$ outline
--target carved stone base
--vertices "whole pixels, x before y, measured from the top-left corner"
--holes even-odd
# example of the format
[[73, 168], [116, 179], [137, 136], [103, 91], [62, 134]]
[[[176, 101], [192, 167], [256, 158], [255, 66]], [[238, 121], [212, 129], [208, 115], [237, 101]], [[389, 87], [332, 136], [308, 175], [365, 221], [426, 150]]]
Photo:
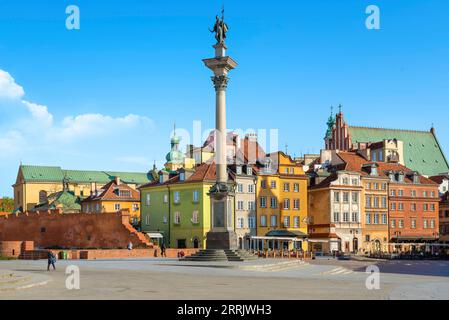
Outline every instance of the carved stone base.
[[206, 236], [206, 249], [211, 249], [234, 250], [238, 250], [238, 242], [236, 233], [233, 231], [227, 231], [219, 232], [209, 231]]

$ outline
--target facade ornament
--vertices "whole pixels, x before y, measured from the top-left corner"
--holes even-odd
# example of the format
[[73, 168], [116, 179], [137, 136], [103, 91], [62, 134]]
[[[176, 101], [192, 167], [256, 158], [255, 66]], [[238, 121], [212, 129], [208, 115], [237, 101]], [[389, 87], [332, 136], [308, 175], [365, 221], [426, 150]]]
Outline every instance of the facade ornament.
[[222, 90], [226, 90], [228, 84], [229, 78], [225, 75], [218, 75], [220, 76], [215, 76], [211, 77], [213, 83], [216, 91]]

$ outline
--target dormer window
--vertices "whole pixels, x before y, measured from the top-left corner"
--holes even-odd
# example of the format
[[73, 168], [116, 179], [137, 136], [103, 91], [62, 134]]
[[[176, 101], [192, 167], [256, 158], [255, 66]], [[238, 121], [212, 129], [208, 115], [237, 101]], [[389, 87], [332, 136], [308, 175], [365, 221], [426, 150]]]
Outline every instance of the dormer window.
[[404, 181], [404, 176], [405, 176], [403, 172], [399, 172], [398, 175], [398, 182], [403, 183]]
[[371, 170], [370, 175], [375, 176], [379, 175], [378, 174], [377, 168], [376, 166], [372, 166]]
[[242, 167], [241, 166], [237, 166], [236, 169], [236, 173], [237, 175], [241, 175], [242, 173]]
[[161, 185], [164, 181], [164, 176], [162, 175], [161, 174], [159, 178], [159, 182]]
[[181, 172], [179, 176], [180, 181], [185, 181], [185, 172]]
[[253, 174], [252, 167], [248, 165], [246, 169], [247, 172], [245, 173], [248, 175], [252, 175]]

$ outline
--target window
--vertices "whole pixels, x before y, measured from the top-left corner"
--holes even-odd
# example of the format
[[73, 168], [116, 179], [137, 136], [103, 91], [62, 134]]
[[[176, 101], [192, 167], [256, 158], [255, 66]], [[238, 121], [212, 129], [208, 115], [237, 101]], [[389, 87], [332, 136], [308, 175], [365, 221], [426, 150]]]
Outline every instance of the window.
[[370, 242], [370, 235], [366, 235], [365, 237], [365, 241], [368, 242]]
[[164, 215], [163, 218], [163, 223], [166, 224], [168, 223], [168, 220], [166, 215]]
[[396, 195], [396, 190], [392, 189], [391, 191], [390, 189], [390, 196], [395, 197]]
[[194, 190], [193, 193], [193, 202], [196, 203], [199, 201], [199, 195], [198, 190]]
[[348, 185], [349, 183], [349, 179], [346, 177], [342, 179], [342, 184], [344, 185]]
[[146, 225], [150, 225], [150, 215], [146, 215], [145, 218], [145, 223]]
[[380, 214], [376, 213], [372, 216], [374, 216], [374, 224], [379, 224], [379, 215]]
[[290, 168], [290, 174], [294, 174], [295, 171], [294, 168]]
[[286, 175], [287, 174], [289, 173], [289, 169], [287, 166], [284, 171], [285, 171]]
[[423, 197], [427, 197], [428, 195], [427, 191], [423, 191]]
[[416, 190], [411, 190], [411, 197], [416, 197]]
[[199, 222], [199, 212], [198, 210], [194, 210], [192, 213], [192, 218], [191, 222], [195, 224]]
[[423, 221], [423, 228], [426, 229], [428, 228], [428, 221], [429, 220], [425, 219]]
[[431, 219], [430, 222], [430, 226], [432, 229], [435, 228], [435, 220]]
[[270, 183], [270, 187], [271, 189], [275, 189], [276, 187], [276, 180], [271, 180]]
[[435, 198], [435, 192], [433, 191], [431, 191], [431, 198]]
[[356, 203], [354, 204], [358, 203], [358, 193], [356, 192], [352, 192], [352, 203]]
[[277, 216], [275, 215], [271, 215], [270, 220], [270, 227], [276, 227], [277, 225]]
[[151, 196], [148, 192], [146, 195], [146, 205], [149, 206], [150, 206], [151, 202]]
[[176, 204], [180, 203], [180, 193], [179, 191], [175, 191], [174, 194], [174, 203]]
[[267, 225], [267, 216], [265, 215], [261, 215], [260, 222], [261, 227], [266, 227]]
[[374, 183], [374, 188], [375, 190], [379, 190], [379, 183]]
[[266, 197], [260, 197], [260, 207], [262, 208], [266, 208]]
[[371, 196], [366, 196], [365, 203], [366, 208], [371, 208]]
[[[133, 211], [135, 212], [139, 210], [139, 204], [133, 204], [132, 207]], [[99, 204], [97, 204], [97, 211], [99, 211]]]
[[168, 194], [164, 194], [163, 202], [166, 203], [168, 203]]
[[284, 183], [283, 188], [284, 192], [289, 192], [290, 190], [290, 184], [288, 183]]
[[430, 211], [434, 212], [435, 210], [435, 204], [430, 204]]
[[237, 221], [237, 228], [241, 229], [244, 228], [244, 218], [238, 218]]
[[359, 184], [358, 179], [354, 178], [356, 179], [352, 179], [352, 185], [357, 186]]
[[382, 197], [382, 208], [387, 208], [387, 198], [386, 197]]
[[428, 204], [423, 204], [423, 211], [428, 211]]
[[237, 209], [240, 210], [244, 210], [244, 202], [242, 201], [238, 201], [237, 204]]
[[181, 172], [179, 176], [179, 180], [181, 181], [185, 181], [185, 172]]
[[399, 228], [403, 228], [404, 226], [404, 220], [403, 219], [399, 219], [398, 226], [399, 224]]
[[248, 201], [248, 210], [255, 210], [255, 202], [253, 201]]
[[349, 212], [344, 212], [343, 215], [343, 222], [349, 222]]
[[396, 210], [396, 203], [391, 203], [391, 210], [394, 211]]
[[416, 219], [412, 219], [411, 222], [411, 228], [414, 228], [412, 229], [416, 228]]
[[416, 211], [417, 205], [416, 203], [412, 203], [411, 206], [411, 211]]
[[294, 204], [293, 209], [295, 210], [299, 210], [300, 208], [300, 199], [294, 199]]
[[387, 183], [382, 183], [382, 189], [383, 191], [387, 190]]
[[340, 192], [336, 191], [334, 193], [334, 202], [340, 202]]
[[299, 192], [299, 184], [298, 183], [294, 183], [293, 187], [293, 191], [295, 192]]
[[369, 190], [371, 189], [371, 183], [369, 182], [367, 183], [366, 184], [366, 189]]
[[374, 197], [374, 208], [379, 208], [379, 198], [378, 197]]
[[47, 201], [47, 192], [43, 190], [39, 192], [39, 203], [46, 203]]
[[121, 206], [119, 203], [116, 203], [114, 206], [115, 210], [118, 211], [120, 210]]
[[242, 173], [242, 167], [241, 166], [237, 166], [236, 169], [236, 174], [241, 175]]
[[391, 228], [394, 228], [392, 229], [396, 228], [396, 220], [392, 219], [394, 220], [391, 220]]
[[387, 214], [383, 214], [381, 215], [382, 219], [382, 224], [386, 225], [387, 223]]
[[338, 212], [334, 212], [333, 214], [333, 218], [334, 222], [339, 222], [340, 220], [340, 213]]
[[404, 204], [402, 203], [398, 203], [398, 211], [403, 211], [404, 209]]
[[266, 180], [261, 180], [261, 188], [266, 188]]
[[249, 184], [248, 187], [248, 192], [250, 193], [254, 193], [255, 191], [255, 185], [253, 184]]
[[367, 224], [371, 224], [371, 214], [369, 213], [367, 213], [365, 219], [366, 217], [365, 223]]
[[398, 196], [401, 197], [404, 195], [404, 190], [400, 189], [402, 190], [398, 190]]
[[299, 228], [300, 226], [300, 218], [299, 216], [295, 216], [294, 219], [294, 228]]
[[277, 208], [277, 201], [276, 197], [271, 197], [270, 200], [270, 208]]
[[283, 208], [285, 209], [289, 209], [290, 207], [290, 200], [288, 199], [284, 199], [283, 202]]
[[239, 193], [243, 193], [243, 184], [239, 183], [238, 185], [237, 183], [237, 190]]
[[128, 190], [119, 190], [118, 193], [120, 197], [131, 197], [131, 192]]
[[178, 210], [177, 212], [174, 212], [174, 224], [178, 224], [178, 226], [181, 222], [181, 214]]
[[290, 226], [290, 218], [289, 216], [285, 216], [284, 219], [283, 223], [284, 227], [285, 228], [289, 228]]
[[255, 228], [255, 218], [254, 216], [250, 216], [249, 218], [248, 216], [248, 227], [252, 229]]
[[252, 167], [251, 166], [247, 166], [246, 170], [246, 174], [248, 175], [252, 175], [253, 174]]
[[352, 222], [358, 222], [358, 213], [356, 212], [352, 212]]
[[349, 201], [349, 192], [343, 192], [343, 201], [344, 203], [348, 203]]

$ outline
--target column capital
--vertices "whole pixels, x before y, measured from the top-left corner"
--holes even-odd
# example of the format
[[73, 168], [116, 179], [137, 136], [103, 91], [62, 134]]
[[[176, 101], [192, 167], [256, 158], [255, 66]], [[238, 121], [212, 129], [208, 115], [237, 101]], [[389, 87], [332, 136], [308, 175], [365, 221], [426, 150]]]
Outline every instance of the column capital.
[[230, 78], [225, 75], [221, 75], [217, 76], [212, 76], [211, 78], [214, 85], [216, 91], [225, 91], [227, 87], [229, 79]]

